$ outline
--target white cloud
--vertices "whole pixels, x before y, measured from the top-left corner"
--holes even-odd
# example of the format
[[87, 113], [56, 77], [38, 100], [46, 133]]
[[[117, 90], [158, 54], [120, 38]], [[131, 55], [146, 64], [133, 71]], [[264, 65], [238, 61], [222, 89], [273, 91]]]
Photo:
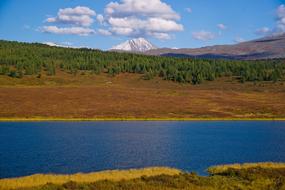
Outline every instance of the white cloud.
[[56, 17], [50, 17], [46, 19], [46, 22], [51, 23], [56, 23], [54, 22], [66, 24], [79, 25], [87, 27], [91, 25], [93, 22], [94, 21], [92, 17], [96, 15], [95, 11], [87, 7], [78, 6], [74, 8], [70, 8], [60, 9]]
[[268, 27], [265, 27], [258, 29], [254, 32], [258, 35], [265, 36], [271, 33], [272, 32], [271, 29], [268, 28]]
[[97, 30], [99, 34], [106, 36], [109, 36], [113, 34], [109, 31], [104, 29], [99, 29]]
[[223, 24], [218, 24], [217, 27], [221, 30], [226, 30], [227, 28], [228, 27]]
[[183, 31], [183, 26], [181, 24], [177, 24], [175, 21], [171, 20], [167, 20], [160, 18], [151, 18], [147, 20], [146, 25], [145, 27], [149, 30], [147, 31], [165, 32], [172, 32]]
[[[95, 30], [91, 29], [90, 27], [94, 21], [93, 17], [96, 16], [96, 12], [88, 7], [80, 6], [78, 6], [74, 8], [69, 8], [59, 9], [59, 10], [56, 17], [50, 17], [46, 19], [46, 23], [51, 23], [54, 25], [48, 26], [44, 26], [40, 28], [40, 31], [48, 33], [59, 34], [70, 34], [84, 36], [90, 35], [95, 33]], [[66, 25], [64, 26], [61, 25]]]
[[130, 28], [134, 31], [140, 32], [144, 30], [152, 32], [168, 32], [181, 31], [183, 30], [183, 26], [171, 20], [167, 20], [160, 18], [150, 18], [146, 20], [142, 20], [137, 18], [115, 18], [111, 17], [109, 20], [109, 24], [110, 23], [112, 27], [121, 28]]
[[277, 25], [276, 32], [273, 34], [279, 35], [277, 34], [281, 34], [285, 32], [285, 25], [281, 23], [278, 23]]
[[137, 16], [142, 17], [140, 16], [153, 17], [157, 17], [166, 19], [170, 19], [179, 20], [180, 16], [171, 8], [171, 6], [165, 3], [160, 0], [121, 0], [121, 3], [116, 2], [112, 2], [107, 5], [105, 9], [105, 12], [108, 16], [113, 17], [124, 17]]
[[132, 28], [122, 27], [112, 27], [111, 29], [112, 33], [119, 35], [128, 36], [132, 36], [130, 35], [134, 34], [134, 30]]
[[99, 14], [98, 14], [96, 18], [99, 23], [102, 24], [104, 23], [104, 19], [105, 20], [103, 15]]
[[145, 35], [154, 37], [160, 39], [170, 39], [169, 34], [167, 33], [181, 31], [183, 30], [183, 26], [179, 24], [172, 20], [167, 20], [160, 18], [149, 18], [145, 20], [142, 20], [138, 18], [133, 17], [131, 18], [115, 18], [111, 17], [108, 21], [111, 26], [111, 30], [114, 34], [118, 35], [131, 36], [145, 36]]
[[285, 5], [283, 4], [279, 6], [277, 10], [277, 16], [280, 18], [284, 18], [285, 16]]
[[90, 16], [86, 15], [75, 15], [77, 16], [71, 15], [60, 15], [56, 18], [48, 18], [46, 21], [50, 23], [57, 22], [67, 24], [79, 25], [84, 26], [89, 26], [93, 23], [93, 19]]
[[193, 13], [192, 8], [189, 7], [185, 9], [188, 13], [192, 13], [192, 11]]
[[91, 29], [91, 25], [93, 24], [95, 15], [98, 23], [100, 23], [102, 28], [96, 30], [99, 34], [107, 36], [114, 35], [132, 37], [153, 37], [159, 39], [171, 39], [172, 33], [183, 31], [184, 29], [183, 25], [178, 23], [180, 15], [173, 10], [171, 6], [161, 0], [120, 0], [120, 1], [107, 4], [104, 11], [104, 15], [100, 14], [97, 15], [95, 11], [88, 7], [78, 6], [74, 8], [68, 8], [60, 9], [55, 17], [50, 16], [46, 19], [46, 23], [50, 23], [51, 26], [42, 26], [40, 31], [57, 34], [66, 34], [89, 35], [95, 33], [95, 29]]
[[236, 37], [234, 41], [234, 42], [239, 43], [245, 42], [246, 40], [240, 37]]
[[152, 36], [158, 39], [163, 40], [167, 40], [171, 39], [171, 36], [167, 33], [161, 33], [155, 32], [151, 32], [147, 35]]
[[96, 32], [92, 29], [83, 27], [70, 27], [62, 28], [55, 26], [43, 26], [41, 29], [42, 33], [43, 32], [58, 34], [70, 34], [74, 35], [87, 36], [91, 34], [93, 34]]
[[142, 26], [144, 21], [134, 17], [132, 18], [126, 18], [128, 17], [122, 18], [115, 18], [111, 17], [108, 21], [111, 26], [114, 27], [129, 28], [138, 27]]
[[285, 31], [285, 5], [283, 4], [279, 6], [277, 10], [277, 20], [278, 18], [276, 29], [275, 28], [277, 34], [284, 33]]
[[203, 30], [198, 32], [193, 32], [192, 35], [193, 38], [197, 40], [206, 41], [211, 40], [215, 38], [215, 35], [213, 33], [206, 31]]
[[165, 3], [160, 0], [122, 0], [119, 2], [112, 2], [107, 5], [105, 9], [105, 15], [103, 16], [105, 23], [106, 29], [114, 35], [133, 37], [144, 37], [148, 36], [153, 37], [159, 39], [170, 39], [170, 33], [176, 32], [183, 31], [183, 25], [176, 22], [181, 18], [171, 7], [171, 6]]
[[276, 25], [275, 27], [271, 29], [267, 27], [264, 27], [256, 30], [255, 33], [257, 35], [261, 35], [265, 36], [270, 35], [279, 35], [285, 33], [285, 5], [283, 4], [282, 4], [277, 8], [276, 13]]
[[88, 7], [80, 6], [78, 6], [74, 8], [69, 8], [61, 9], [59, 10], [59, 14], [64, 15], [84, 15], [95, 16], [96, 14], [96, 12]]

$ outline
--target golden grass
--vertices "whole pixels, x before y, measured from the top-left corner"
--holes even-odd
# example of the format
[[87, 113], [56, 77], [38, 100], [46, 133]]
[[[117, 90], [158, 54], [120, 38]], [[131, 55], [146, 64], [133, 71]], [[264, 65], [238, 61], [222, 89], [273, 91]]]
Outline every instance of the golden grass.
[[181, 173], [181, 171], [176, 169], [161, 167], [155, 167], [151, 168], [139, 169], [124, 170], [102, 171], [103, 172], [87, 173], [88, 174], [81, 173], [70, 175], [59, 175], [47, 174], [49, 175], [42, 174], [38, 174], [25, 177], [14, 178], [6, 179], [0, 179], [0, 190], [8, 190], [12, 189], [21, 188], [34, 187], [44, 185], [48, 183], [59, 184], [63, 184], [72, 181], [82, 183], [94, 182], [102, 180], [110, 180], [114, 181], [127, 180], [143, 177], [141, 176], [155, 176], [163, 174], [170, 175], [177, 175]]
[[268, 162], [265, 162], [261, 163], [250, 163], [240, 164], [224, 165], [214, 166], [209, 168], [208, 171], [211, 174], [216, 174], [225, 172], [229, 169], [238, 169], [236, 170], [245, 169], [255, 168], [257, 167], [267, 169], [280, 169], [280, 168], [284, 169], [285, 167], [285, 163], [278, 163]]

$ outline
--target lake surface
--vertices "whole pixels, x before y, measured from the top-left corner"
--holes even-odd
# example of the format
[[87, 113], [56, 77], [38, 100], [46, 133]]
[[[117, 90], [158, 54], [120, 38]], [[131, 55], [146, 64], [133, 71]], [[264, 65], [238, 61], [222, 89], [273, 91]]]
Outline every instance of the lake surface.
[[138, 168], [152, 166], [164, 166], [173, 167], [189, 171], [195, 171], [201, 174], [206, 174], [205, 169], [210, 166], [219, 164], [253, 162], [262, 162], [266, 161], [285, 162], [285, 122], [241, 121], [207, 121], [199, 122], [74, 122], [36, 122], [20, 123], [14, 122], [0, 123], [0, 178], [23, 176], [38, 173], [67, 173], [88, 172], [112, 169], [119, 169]]

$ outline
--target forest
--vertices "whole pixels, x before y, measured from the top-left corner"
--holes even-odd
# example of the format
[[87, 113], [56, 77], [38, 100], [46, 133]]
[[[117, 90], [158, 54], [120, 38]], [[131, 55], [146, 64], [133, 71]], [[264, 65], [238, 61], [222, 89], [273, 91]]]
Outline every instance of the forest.
[[112, 76], [122, 73], [136, 73], [141, 74], [145, 80], [150, 80], [155, 77], [160, 77], [166, 80], [182, 83], [200, 84], [204, 81], [212, 81], [220, 77], [236, 77], [239, 81], [243, 83], [247, 81], [271, 81], [276, 82], [284, 79], [285, 68], [284, 59], [245, 61], [235, 60], [179, 58], [169, 57], [149, 56], [137, 54], [112, 52], [83, 48], [78, 49], [74, 48], [69, 48], [53, 47], [38, 43], [25, 43], [5, 41], [0, 41], [0, 75], [5, 75], [16, 78], [21, 78], [27, 75], [33, 75], [39, 78], [44, 74], [51, 76], [55, 75], [59, 69], [74, 75], [90, 73], [96, 74], [107, 73]]

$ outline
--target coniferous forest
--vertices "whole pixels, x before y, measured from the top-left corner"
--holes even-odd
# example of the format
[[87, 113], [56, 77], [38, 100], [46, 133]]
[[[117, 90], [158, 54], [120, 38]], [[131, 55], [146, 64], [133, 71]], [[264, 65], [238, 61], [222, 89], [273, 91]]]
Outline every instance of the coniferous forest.
[[106, 52], [83, 48], [79, 49], [54, 47], [36, 43], [32, 44], [6, 41], [0, 41], [0, 75], [7, 75], [11, 77], [21, 78], [25, 75], [34, 75], [40, 78], [43, 73], [51, 76], [55, 75], [59, 69], [74, 75], [86, 72], [91, 72], [95, 74], [106, 73], [112, 76], [122, 73], [137, 73], [142, 74], [145, 80], [150, 80], [154, 77], [158, 76], [164, 79], [181, 83], [199, 84], [206, 80], [212, 81], [219, 77], [230, 76], [236, 77], [240, 82], [253, 81], [278, 81], [283, 79], [285, 68], [284, 60], [280, 59], [268, 60], [244, 61], [236, 60], [180, 58], [149, 56], [136, 54], [112, 52]]

